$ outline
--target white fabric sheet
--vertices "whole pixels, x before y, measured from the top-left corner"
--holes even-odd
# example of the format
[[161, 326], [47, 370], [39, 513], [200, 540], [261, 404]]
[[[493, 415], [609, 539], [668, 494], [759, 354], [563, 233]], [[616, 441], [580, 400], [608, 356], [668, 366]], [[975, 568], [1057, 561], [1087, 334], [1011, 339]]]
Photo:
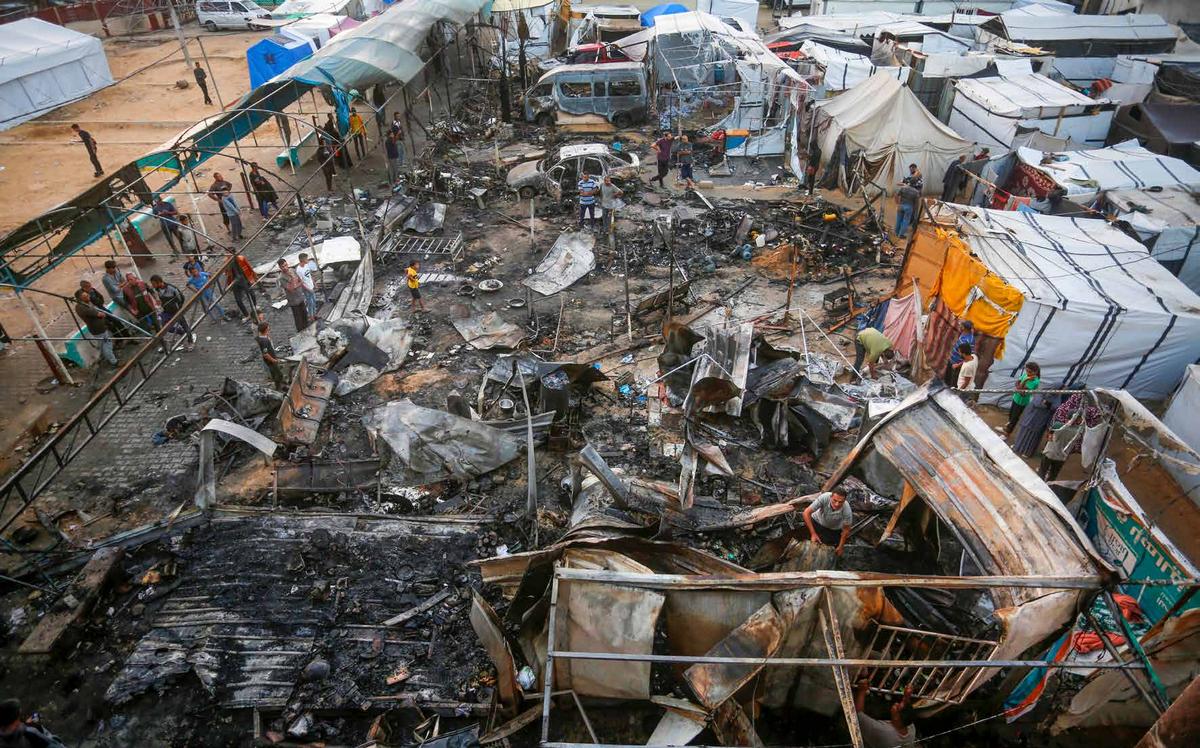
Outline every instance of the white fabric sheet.
[[[1200, 366], [1189, 364], [1162, 417], [1162, 422], [1186, 444], [1194, 450], [1200, 451], [1200, 418], [1196, 418], [1200, 410]], [[1200, 476], [1191, 475], [1169, 460], [1163, 463], [1168, 471], [1175, 477], [1181, 488], [1191, 496], [1195, 496], [1194, 489], [1200, 485]]]
[[955, 82], [956, 91], [949, 122], [951, 128], [965, 137], [994, 149], [1010, 147], [1019, 129], [1037, 129], [1048, 134], [1071, 139], [1087, 145], [1103, 145], [1113, 118], [1112, 102], [1092, 99], [1039, 74], [1025, 76], [964, 79]]
[[890, 66], [882, 67], [873, 65], [868, 57], [846, 52], [811, 41], [805, 41], [800, 50], [810, 58], [825, 68], [823, 84], [827, 91], [844, 91], [863, 83], [880, 72], [898, 81], [908, 81], [911, 68]]
[[1200, 294], [1200, 205], [1193, 191], [1180, 187], [1168, 187], [1158, 193], [1141, 190], [1113, 190], [1105, 194], [1105, 203], [1118, 219], [1127, 221], [1150, 250], [1153, 257], [1162, 263], [1186, 285]]

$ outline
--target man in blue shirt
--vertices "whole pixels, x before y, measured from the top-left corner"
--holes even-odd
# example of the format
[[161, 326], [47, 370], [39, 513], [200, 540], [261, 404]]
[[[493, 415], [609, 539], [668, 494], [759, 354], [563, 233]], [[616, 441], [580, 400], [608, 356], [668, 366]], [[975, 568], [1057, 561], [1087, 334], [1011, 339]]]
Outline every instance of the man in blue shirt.
[[962, 321], [962, 332], [952, 348], [947, 367], [944, 373], [944, 382], [951, 387], [957, 387], [959, 369], [964, 361], [959, 349], [964, 344], [971, 346], [971, 350], [975, 351], [975, 337], [973, 325], [970, 321]]
[[579, 227], [582, 228], [585, 214], [589, 215], [591, 226], [595, 226], [597, 222], [595, 211], [597, 194], [599, 190], [599, 184], [585, 170], [578, 183], [579, 201]]
[[[214, 300], [212, 288], [203, 292], [202, 302], [208, 315], [216, 321], [220, 322], [225, 320], [225, 312]], [[191, 266], [187, 285], [199, 292], [209, 280], [211, 275], [201, 270], [198, 264]]]
[[394, 186], [399, 179], [400, 174], [403, 161], [403, 155], [402, 146], [398, 140], [396, 133], [393, 131], [389, 132], [385, 140], [385, 146], [389, 179], [389, 184]]
[[240, 209], [231, 193], [225, 193], [220, 199], [219, 203], [223, 214], [228, 219], [231, 237], [231, 240], [235, 242], [242, 240], [243, 225], [240, 216]]

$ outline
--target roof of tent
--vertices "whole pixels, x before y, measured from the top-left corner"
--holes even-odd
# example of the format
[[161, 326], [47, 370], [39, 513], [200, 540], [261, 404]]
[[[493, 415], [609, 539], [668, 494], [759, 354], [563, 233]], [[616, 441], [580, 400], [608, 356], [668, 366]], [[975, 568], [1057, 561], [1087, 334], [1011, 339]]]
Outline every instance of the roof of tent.
[[990, 112], [1010, 117], [1045, 117], [1047, 110], [1077, 106], [1093, 106], [1106, 101], [1093, 99], [1039, 74], [1005, 77], [960, 78], [955, 84], [958, 94], [963, 95], [978, 103]]
[[296, 62], [313, 55], [314, 47], [308, 42], [281, 36], [273, 36], [262, 39], [247, 49], [247, 63], [251, 87], [256, 88], [288, 69]]
[[842, 95], [815, 105], [823, 116], [833, 119], [860, 148], [874, 149], [891, 147], [898, 144], [903, 148], [916, 148], [930, 146], [956, 152], [972, 145], [933, 116], [921, 103], [912, 91], [887, 74], [877, 74]]
[[1177, 28], [1165, 22], [1160, 16], [1152, 14], [1099, 15], [1072, 15], [1039, 5], [1032, 5], [1003, 12], [987, 26], [1002, 25], [1007, 39], [1026, 43], [1043, 41], [1088, 40], [1122, 41], [1173, 40], [1178, 36]]
[[975, 255], [992, 271], [1021, 292], [1026, 299], [1058, 307], [1093, 309], [1099, 314], [1110, 311], [1106, 299], [1127, 311], [1186, 316], [1200, 324], [1200, 298], [1151, 258], [1145, 246], [1103, 220], [979, 208], [959, 211], [964, 237]]
[[461, 24], [479, 12], [485, 4], [484, 0], [402, 0], [381, 14], [348, 31], [340, 33], [313, 56], [298, 63], [287, 74], [289, 78], [316, 84], [332, 84], [343, 90], [361, 90], [375, 84], [409, 80], [425, 66], [420, 54], [430, 29], [440, 21]]
[[4, 88], [0, 100], [0, 129], [6, 129], [112, 84], [113, 80], [100, 39], [35, 18], [28, 18], [0, 25], [0, 87]]
[[613, 43], [634, 60], [644, 59], [651, 40], [660, 36], [694, 34], [698, 32], [707, 32], [738, 48], [744, 61], [757, 63], [765, 69], [777, 71], [799, 83], [803, 83], [803, 78], [766, 47], [762, 40], [755, 34], [736, 29], [712, 14], [700, 12], [690, 12], [657, 17], [654, 26], [620, 39]]
[[[1182, 186], [1193, 189], [1200, 189], [1200, 172], [1182, 160], [1154, 153], [1139, 145], [1135, 139], [1108, 148], [1050, 153], [1022, 147], [1016, 151], [1019, 160], [1036, 168], [1048, 176], [1071, 196], [1090, 196], [1104, 191], [1116, 189]], [[1053, 163], [1041, 164], [1046, 155], [1053, 157]]]
[[1104, 200], [1137, 230], [1156, 234], [1167, 228], [1192, 227], [1200, 226], [1200, 194], [1180, 186], [1172, 186], [1155, 192], [1139, 189], [1119, 189], [1106, 192]]
[[0, 83], [2, 83], [86, 57], [97, 49], [102, 50], [102, 43], [98, 38], [35, 18], [26, 18], [0, 25]]

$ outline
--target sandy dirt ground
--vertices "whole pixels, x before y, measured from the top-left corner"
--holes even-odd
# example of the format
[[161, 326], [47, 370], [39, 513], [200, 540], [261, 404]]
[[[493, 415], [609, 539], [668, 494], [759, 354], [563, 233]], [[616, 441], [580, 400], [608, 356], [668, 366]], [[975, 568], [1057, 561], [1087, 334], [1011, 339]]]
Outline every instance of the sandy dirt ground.
[[[6, 209], [0, 213], [0, 234], [4, 234], [95, 184], [87, 154], [69, 126], [77, 122], [97, 139], [99, 158], [107, 170], [115, 169], [157, 148], [205, 117], [219, 113], [220, 105], [206, 106], [177, 42], [172, 34], [157, 33], [104, 41], [110, 69], [118, 84], [0, 134], [0, 197]], [[234, 102], [250, 88], [245, 56], [247, 48], [265, 36], [266, 32], [205, 32], [193, 24], [185, 28], [193, 61], [202, 61], [201, 43], [212, 71], [209, 84], [214, 101]], [[72, 294], [80, 279], [101, 270], [104, 259], [113, 256], [113, 246], [103, 239], [82, 255], [66, 262], [39, 281], [35, 288], [55, 293]], [[268, 122], [255, 133], [258, 145], [248, 137], [241, 147], [246, 157], [272, 160], [282, 147], [277, 130]], [[27, 315], [9, 293], [0, 295], [0, 321], [12, 337], [28, 334], [31, 328]], [[29, 294], [48, 326], [64, 313], [63, 303], [52, 298]], [[179, 194], [177, 203], [186, 210], [191, 198]], [[189, 84], [183, 90], [174, 84], [181, 80]], [[215, 214], [216, 206], [203, 206]]]

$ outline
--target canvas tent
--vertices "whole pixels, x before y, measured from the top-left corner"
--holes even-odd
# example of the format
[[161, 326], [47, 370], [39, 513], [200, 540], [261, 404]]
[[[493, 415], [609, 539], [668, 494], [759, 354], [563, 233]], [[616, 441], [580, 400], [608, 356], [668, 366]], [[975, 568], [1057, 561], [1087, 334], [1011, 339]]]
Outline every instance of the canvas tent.
[[304, 82], [333, 85], [344, 91], [364, 89], [375, 84], [409, 80], [420, 72], [426, 64], [421, 56], [429, 32], [441, 22], [460, 25], [480, 11], [483, 0], [403, 0], [394, 4], [385, 12], [354, 28], [339, 34], [315, 55], [299, 62], [288, 71], [288, 77]]
[[972, 144], [935, 119], [910, 90], [885, 73], [879, 73], [837, 98], [817, 104], [814, 113], [814, 135], [818, 140], [822, 157], [827, 162], [837, 154], [839, 141], [843, 141], [845, 151], [852, 159], [859, 155], [869, 164], [868, 173], [876, 173], [875, 182], [890, 190], [907, 174], [908, 164], [916, 163], [924, 175], [926, 191], [939, 193], [942, 177], [949, 164], [960, 156], [971, 154]]
[[1119, 110], [1114, 120], [1110, 140], [1117, 141], [1135, 139], [1156, 153], [1184, 158], [1194, 157], [1196, 152], [1195, 144], [1200, 141], [1200, 104], [1136, 103]]
[[1200, 294], [1200, 193], [1183, 187], [1165, 187], [1161, 192], [1131, 189], [1110, 191], [1104, 194], [1105, 212], [1127, 222], [1150, 251], [1153, 257], [1192, 290]]
[[[973, 321], [977, 332], [1003, 340], [994, 361], [981, 355], [982, 387], [1010, 390], [1027, 362], [1038, 362], [1045, 387], [1082, 384], [1125, 389], [1138, 398], [1162, 399], [1172, 391], [1186, 366], [1200, 358], [1200, 298], [1151, 258], [1143, 245], [1102, 220], [944, 205], [957, 226], [951, 231], [923, 225], [906, 255], [900, 278], [919, 283], [923, 298], [939, 297], [955, 315]], [[929, 359], [929, 365], [937, 372], [946, 362]]]
[[697, 11], [709, 13], [725, 21], [736, 20], [747, 30], [757, 30], [757, 19], [759, 4], [757, 0], [697, 0], [696, 7]]
[[112, 84], [113, 80], [101, 42], [98, 38], [34, 18], [28, 18], [0, 25], [0, 130], [10, 128]]
[[[1200, 366], [1193, 364], [1187, 367], [1180, 383], [1172, 396], [1163, 414], [1162, 421], [1181, 441], [1196, 451], [1200, 451], [1200, 420], [1195, 415], [1200, 412]], [[1191, 474], [1183, 470], [1178, 465], [1168, 462], [1164, 466], [1176, 479], [1185, 493], [1195, 496], [1194, 490], [1200, 486], [1200, 475]]]
[[256, 88], [283, 72], [299, 61], [311, 56], [315, 50], [314, 45], [309, 42], [276, 35], [261, 40], [248, 48], [246, 53], [251, 89]]
[[980, 26], [980, 41], [985, 43], [1001, 39], [1041, 48], [1061, 58], [1111, 58], [1119, 54], [1171, 52], [1175, 45], [1179, 31], [1159, 16], [1150, 14], [1100, 15], [1073, 15], [1042, 5], [1031, 5], [1002, 12]]
[[[820, 88], [827, 92], [842, 92], [859, 85], [877, 75], [882, 74], [897, 81], [907, 81], [911, 72], [910, 68], [898, 66], [877, 66], [872, 63], [869, 57], [839, 50], [808, 39], [803, 43], [801, 50], [808, 58], [817, 63], [825, 70]], [[825, 98], [819, 94], [817, 98]]]
[[1108, 190], [1123, 189], [1144, 189], [1162, 187], [1181, 186], [1195, 190], [1200, 188], [1200, 172], [1181, 160], [1156, 154], [1142, 147], [1135, 141], [1129, 141], [1107, 148], [1048, 153], [1028, 148], [1017, 148], [1018, 169], [1035, 170], [1066, 191], [1066, 195], [1077, 202], [1087, 201]]
[[1020, 131], [1034, 129], [1062, 138], [1068, 138], [1087, 145], [1100, 146], [1105, 142], [1116, 104], [1106, 100], [1095, 100], [1039, 74], [1010, 76], [966, 78], [957, 81], [948, 123], [952, 129], [967, 138], [994, 149], [1008, 149]]

